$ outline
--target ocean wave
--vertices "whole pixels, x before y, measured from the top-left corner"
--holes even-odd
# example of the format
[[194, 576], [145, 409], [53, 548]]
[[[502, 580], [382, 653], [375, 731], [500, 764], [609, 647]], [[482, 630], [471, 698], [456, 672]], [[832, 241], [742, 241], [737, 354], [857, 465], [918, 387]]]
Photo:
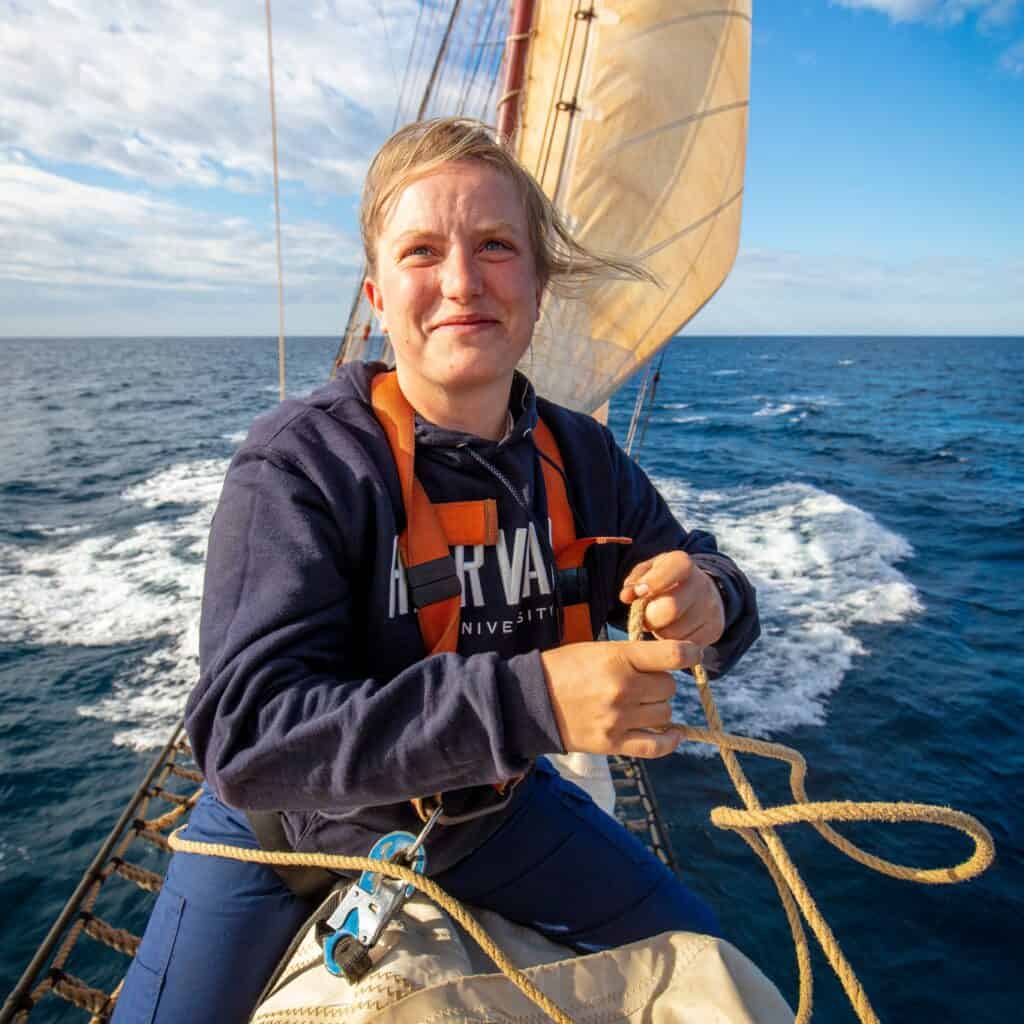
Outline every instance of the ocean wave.
[[784, 415], [795, 411], [796, 406], [790, 403], [782, 403], [777, 405], [773, 403], [768, 403], [753, 413], [754, 417], [763, 417]]
[[[655, 481], [682, 523], [712, 530], [721, 546], [746, 572], [757, 589], [763, 636], [715, 694], [728, 730], [765, 738], [799, 727], [824, 723], [828, 696], [836, 690], [855, 659], [868, 653], [857, 627], [898, 623], [924, 610], [919, 593], [895, 565], [914, 554], [907, 540], [881, 526], [870, 514], [831, 493], [806, 484], [786, 483], [766, 488], [701, 491], [675, 478]], [[703, 721], [698, 699], [690, 687], [681, 687], [676, 709], [679, 720], [697, 724]]]
[[64, 530], [48, 530], [48, 543], [30, 548], [0, 546], [0, 559], [9, 572], [4, 580], [5, 607], [0, 616], [0, 640], [45, 645], [115, 646], [144, 642], [157, 645], [114, 680], [109, 695], [96, 704], [77, 708], [81, 715], [125, 724], [115, 735], [114, 742], [140, 749], [162, 745], [168, 731], [180, 718], [185, 698], [196, 677], [198, 658], [198, 622], [207, 536], [226, 468], [224, 459], [212, 459], [176, 464], [125, 490], [121, 495], [131, 512], [148, 511], [151, 517], [127, 529], [117, 516], [110, 524], [113, 532], [80, 536]]

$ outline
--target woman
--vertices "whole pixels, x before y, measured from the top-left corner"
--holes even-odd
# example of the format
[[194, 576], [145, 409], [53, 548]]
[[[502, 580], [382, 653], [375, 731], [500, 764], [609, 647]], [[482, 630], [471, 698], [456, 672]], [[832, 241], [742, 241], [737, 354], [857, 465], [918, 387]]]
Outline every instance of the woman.
[[[482, 124], [449, 119], [410, 125], [386, 143], [369, 170], [361, 211], [369, 296], [395, 351], [395, 398], [415, 411], [415, 474], [432, 504], [490, 502], [498, 517], [494, 535], [454, 544], [450, 556], [461, 594], [457, 643], [432, 655], [424, 644], [416, 609], [424, 593], [402, 562], [406, 510], [394, 456], [372, 407], [385, 367], [348, 365], [328, 387], [259, 419], [229, 469], [209, 543], [201, 632], [201, 678], [187, 705], [187, 727], [209, 787], [192, 816], [190, 838], [257, 846], [242, 809], [278, 812], [292, 848], [365, 855], [380, 835], [423, 825], [411, 799], [438, 794], [467, 820], [434, 828], [426, 842], [427, 872], [453, 895], [498, 911], [580, 951], [594, 951], [673, 929], [718, 931], [712, 911], [580, 790], [558, 779], [543, 755], [567, 751], [658, 757], [673, 751], [680, 737], [670, 726], [673, 671], [703, 661], [713, 676], [727, 670], [759, 634], [753, 590], [706, 532], [682, 530], [643, 474], [595, 421], [540, 400], [515, 368], [529, 347], [545, 287], [585, 276], [643, 272], [627, 262], [593, 256], [573, 242], [538, 186]], [[244, 1021], [286, 943], [311, 908], [265, 867], [178, 854], [173, 863], [119, 1003], [115, 1021]], [[633, 543], [595, 546], [587, 555], [586, 575], [559, 576], [552, 557], [548, 493], [534, 432], [548, 429], [564, 462], [568, 496], [580, 536], [630, 537]], [[647, 595], [646, 624], [662, 639], [640, 643], [562, 642], [568, 603], [584, 599], [593, 628], [623, 619], [629, 601]]]

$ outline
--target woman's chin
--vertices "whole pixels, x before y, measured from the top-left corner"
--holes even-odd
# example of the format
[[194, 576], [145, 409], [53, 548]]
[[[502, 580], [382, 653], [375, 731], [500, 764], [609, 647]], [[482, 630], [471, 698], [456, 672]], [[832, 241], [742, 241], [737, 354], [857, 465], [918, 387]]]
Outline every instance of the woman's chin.
[[510, 382], [518, 360], [510, 363], [508, 359], [496, 359], [491, 353], [475, 353], [471, 359], [465, 353], [452, 360], [437, 374], [436, 381], [445, 387], [457, 390], [484, 388]]

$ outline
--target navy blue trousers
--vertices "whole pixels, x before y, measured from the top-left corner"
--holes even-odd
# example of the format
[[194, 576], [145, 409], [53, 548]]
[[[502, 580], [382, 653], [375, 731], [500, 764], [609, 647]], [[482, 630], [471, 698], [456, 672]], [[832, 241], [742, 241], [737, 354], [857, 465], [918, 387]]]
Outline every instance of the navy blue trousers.
[[[528, 787], [507, 821], [476, 851], [435, 878], [454, 897], [494, 910], [580, 952], [594, 952], [676, 929], [720, 935], [716, 915], [633, 836], [598, 808], [581, 789], [563, 780], [543, 758], [522, 786]], [[196, 855], [175, 854], [119, 999], [112, 1024], [233, 1024], [247, 1020], [264, 985], [297, 930], [315, 907], [295, 897], [268, 867]], [[191, 839], [251, 847], [258, 845], [244, 816], [205, 791], [192, 814], [187, 835]]]

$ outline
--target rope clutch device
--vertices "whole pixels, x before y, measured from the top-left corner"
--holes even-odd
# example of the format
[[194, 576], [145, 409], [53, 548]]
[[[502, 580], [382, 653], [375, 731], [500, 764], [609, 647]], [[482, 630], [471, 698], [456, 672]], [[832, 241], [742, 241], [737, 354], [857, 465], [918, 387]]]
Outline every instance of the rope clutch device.
[[[325, 968], [333, 975], [342, 977], [354, 985], [373, 968], [369, 953], [390, 921], [415, 890], [413, 886], [372, 871], [363, 871], [358, 880], [351, 885], [332, 914], [316, 926], [317, 939], [323, 947]], [[417, 837], [405, 831], [391, 832], [377, 840], [368, 854], [370, 859], [402, 864], [420, 874], [425, 872], [427, 854], [422, 844], [442, 814], [440, 805], [428, 819]]]

